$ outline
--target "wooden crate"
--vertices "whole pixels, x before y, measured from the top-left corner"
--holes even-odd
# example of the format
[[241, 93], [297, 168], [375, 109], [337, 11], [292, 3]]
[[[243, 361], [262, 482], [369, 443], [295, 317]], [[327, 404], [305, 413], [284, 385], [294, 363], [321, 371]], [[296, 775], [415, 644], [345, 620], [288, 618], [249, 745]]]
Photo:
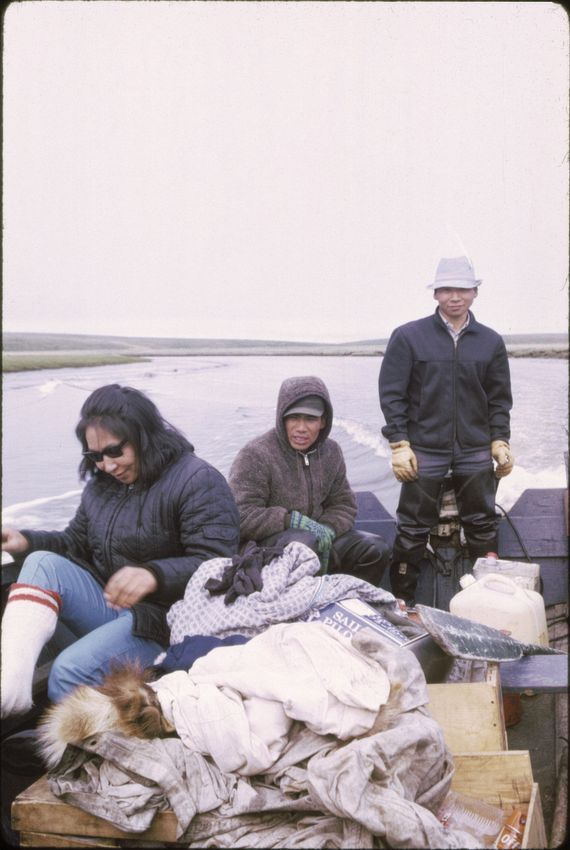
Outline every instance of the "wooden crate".
[[546, 833], [538, 784], [534, 782], [529, 751], [514, 751], [459, 753], [453, 754], [456, 769], [452, 783], [453, 790], [501, 807], [508, 811], [520, 807], [528, 815], [522, 844], [522, 848], [548, 848]]
[[[523, 843], [524, 848], [547, 848], [547, 843], [538, 785], [534, 782], [529, 753], [525, 751], [507, 751], [500, 685], [497, 667], [491, 666], [484, 681], [428, 686], [430, 712], [442, 727], [446, 741], [453, 754], [456, 768], [452, 784], [453, 789], [509, 810], [519, 805], [528, 816]], [[119, 830], [106, 821], [61, 801], [50, 792], [46, 776], [42, 778], [17, 797], [12, 806], [12, 825], [21, 835], [21, 846], [39, 847], [137, 847], [148, 841], [168, 844], [176, 841], [176, 819], [171, 811], [157, 813], [149, 829], [136, 835]]]
[[442, 728], [446, 742], [452, 753], [465, 752], [498, 751], [507, 749], [507, 742], [499, 670], [497, 664], [489, 664], [483, 681], [477, 682], [428, 685], [429, 705], [429, 712]]
[[[140, 847], [143, 842], [152, 841], [167, 844], [176, 841], [176, 820], [173, 812], [158, 812], [149, 830], [135, 835], [117, 829], [108, 822], [61, 801], [50, 792], [46, 776], [41, 778], [15, 800], [12, 810], [12, 826], [21, 833], [21, 847]], [[524, 750], [478, 753], [459, 753], [454, 755], [456, 769], [452, 784], [454, 790], [486, 801], [509, 811], [516, 806], [521, 808], [528, 814], [522, 848], [547, 848], [547, 842], [538, 785], [534, 782], [529, 753]]]
[[135, 847], [146, 841], [169, 843], [176, 841], [177, 819], [172, 811], [157, 812], [149, 829], [141, 833], [134, 834], [118, 829], [108, 822], [72, 805], [63, 802], [50, 791], [47, 778], [43, 776], [16, 798], [12, 805], [12, 828], [20, 832], [20, 846], [37, 847], [119, 847], [128, 842]]

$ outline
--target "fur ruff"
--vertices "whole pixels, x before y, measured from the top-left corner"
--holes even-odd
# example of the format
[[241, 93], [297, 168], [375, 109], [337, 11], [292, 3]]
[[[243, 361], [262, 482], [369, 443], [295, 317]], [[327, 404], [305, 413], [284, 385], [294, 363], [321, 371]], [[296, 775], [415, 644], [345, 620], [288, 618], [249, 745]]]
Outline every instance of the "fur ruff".
[[68, 744], [77, 746], [90, 737], [108, 731], [118, 732], [124, 735], [145, 738], [159, 737], [174, 731], [174, 727], [163, 716], [156, 693], [144, 682], [142, 671], [135, 666], [116, 669], [106, 677], [100, 687], [80, 686], [46, 711], [38, 724], [38, 739], [39, 751], [48, 768], [54, 768], [60, 761]]

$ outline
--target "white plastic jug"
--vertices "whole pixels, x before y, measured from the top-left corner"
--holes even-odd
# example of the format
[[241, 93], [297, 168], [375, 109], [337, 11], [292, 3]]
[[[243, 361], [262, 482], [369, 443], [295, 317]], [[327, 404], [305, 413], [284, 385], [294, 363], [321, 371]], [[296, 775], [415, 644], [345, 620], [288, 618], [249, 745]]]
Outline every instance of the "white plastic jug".
[[512, 637], [523, 642], [548, 646], [548, 634], [544, 601], [539, 593], [523, 588], [510, 578], [499, 574], [490, 573], [477, 580], [469, 574], [463, 576], [460, 581], [462, 588], [450, 601], [449, 609], [452, 614], [479, 622], [494, 628], [508, 632]]

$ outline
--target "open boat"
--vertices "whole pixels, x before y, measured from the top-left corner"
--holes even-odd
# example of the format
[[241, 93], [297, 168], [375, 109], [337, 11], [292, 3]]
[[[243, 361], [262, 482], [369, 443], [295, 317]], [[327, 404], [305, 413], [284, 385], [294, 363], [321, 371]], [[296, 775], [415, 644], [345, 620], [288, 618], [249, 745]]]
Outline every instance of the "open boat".
[[[441, 723], [457, 763], [458, 787], [474, 796], [492, 793], [509, 803], [522, 803], [529, 818], [522, 846], [535, 847], [558, 846], [565, 838], [567, 794], [567, 684], [558, 670], [554, 674], [545, 666], [536, 668], [530, 681], [521, 674], [507, 673], [507, 666], [493, 665], [461, 683], [469, 692], [444, 683], [430, 685], [430, 704]], [[499, 554], [502, 559], [539, 563], [542, 582], [541, 590], [548, 614], [550, 645], [567, 653], [568, 521], [568, 491], [563, 489], [526, 490], [509, 512], [502, 511], [499, 526]], [[139, 841], [154, 841], [165, 847], [176, 840], [173, 812], [160, 812], [148, 833], [134, 837], [53, 797], [44, 776], [25, 790], [26, 777], [19, 777], [20, 793], [13, 806], [12, 830], [3, 823], [5, 844], [14, 836], [29, 846], [140, 846]], [[448, 611], [450, 598], [459, 590], [459, 578], [473, 568], [462, 545], [460, 530], [452, 509], [443, 510], [439, 525], [432, 532], [417, 595], [417, 603]], [[395, 534], [395, 521], [371, 492], [359, 492], [356, 528], [380, 534], [391, 545]], [[34, 686], [35, 708], [29, 715], [4, 722], [2, 732], [5, 745], [33, 728], [46, 703], [45, 686], [50, 664], [49, 653], [37, 672]], [[504, 723], [508, 694], [525, 694], [521, 719], [506, 732]], [[16, 578], [17, 566], [3, 567], [3, 587]], [[390, 591], [389, 579], [386, 575], [381, 586]], [[515, 798], [511, 799], [513, 787], [517, 789]]]

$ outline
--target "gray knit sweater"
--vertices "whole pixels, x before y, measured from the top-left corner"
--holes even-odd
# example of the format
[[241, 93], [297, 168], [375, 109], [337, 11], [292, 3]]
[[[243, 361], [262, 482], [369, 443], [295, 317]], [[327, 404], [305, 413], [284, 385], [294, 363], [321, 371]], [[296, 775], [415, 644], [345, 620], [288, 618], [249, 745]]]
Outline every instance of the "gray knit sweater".
[[[296, 510], [332, 528], [338, 536], [353, 528], [356, 512], [356, 499], [346, 477], [346, 467], [340, 446], [328, 436], [332, 428], [333, 410], [327, 388], [321, 379], [312, 376], [287, 378], [281, 386], [278, 397], [275, 427], [246, 444], [237, 455], [230, 470], [229, 482], [239, 509], [241, 541], [260, 540], [289, 527], [291, 511]], [[282, 415], [295, 401], [308, 395], [317, 395], [323, 399], [325, 406], [326, 425], [320, 432], [317, 442], [305, 454], [293, 449], [288, 442]]]

